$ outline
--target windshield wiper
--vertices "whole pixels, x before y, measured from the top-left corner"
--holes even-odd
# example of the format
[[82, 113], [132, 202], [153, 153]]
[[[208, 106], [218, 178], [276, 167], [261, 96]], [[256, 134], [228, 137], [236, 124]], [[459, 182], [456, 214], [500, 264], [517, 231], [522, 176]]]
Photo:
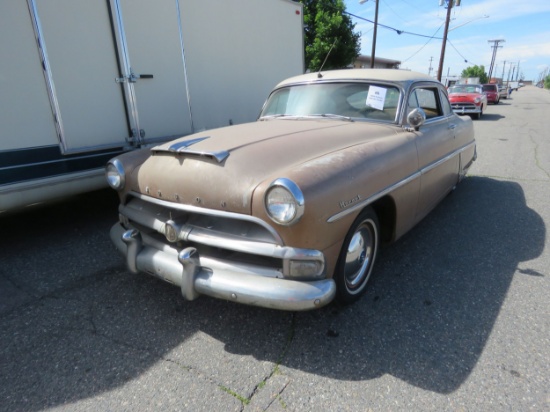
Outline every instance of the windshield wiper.
[[302, 115], [280, 114], [262, 116], [259, 120], [268, 120], [280, 118], [298, 119], [302, 119], [316, 117], [320, 117], [334, 119], [340, 119], [352, 122], [355, 121], [350, 117], [336, 114], [327, 113], [323, 114], [316, 114]]
[[346, 120], [351, 122], [355, 122], [354, 121], [351, 117], [347, 116], [340, 115], [336, 114], [329, 113], [326, 113], [322, 114], [313, 114], [308, 116], [313, 117], [320, 117], [336, 119], [341, 119]]
[[268, 115], [260, 117], [260, 120], [267, 120], [279, 118], [286, 117], [292, 117], [291, 115], [285, 114], [276, 114], [272, 115]]

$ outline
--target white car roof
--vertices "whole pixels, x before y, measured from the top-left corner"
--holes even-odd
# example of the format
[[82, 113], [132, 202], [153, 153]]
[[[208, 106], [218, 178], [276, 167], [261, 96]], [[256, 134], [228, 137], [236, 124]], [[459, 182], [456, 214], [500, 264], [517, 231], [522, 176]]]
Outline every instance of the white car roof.
[[344, 70], [338, 70], [320, 71], [321, 78], [318, 72], [314, 72], [289, 78], [279, 83], [275, 88], [291, 84], [331, 80], [363, 80], [386, 81], [407, 82], [420, 80], [421, 81], [438, 81], [430, 76], [425, 74], [406, 70], [394, 69], [346, 69]]

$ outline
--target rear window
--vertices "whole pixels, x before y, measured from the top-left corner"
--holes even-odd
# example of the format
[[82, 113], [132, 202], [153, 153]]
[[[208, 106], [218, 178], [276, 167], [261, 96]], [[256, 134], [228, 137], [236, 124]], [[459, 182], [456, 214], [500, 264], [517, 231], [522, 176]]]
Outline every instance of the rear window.
[[483, 85], [482, 87], [484, 92], [497, 92], [497, 86], [495, 85]]

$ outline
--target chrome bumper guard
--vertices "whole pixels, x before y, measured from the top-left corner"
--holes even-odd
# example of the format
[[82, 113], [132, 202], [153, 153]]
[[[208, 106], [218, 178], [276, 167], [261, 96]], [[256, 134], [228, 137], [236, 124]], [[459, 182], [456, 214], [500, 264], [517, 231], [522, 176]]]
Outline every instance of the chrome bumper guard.
[[333, 300], [336, 290], [335, 282], [331, 279], [312, 281], [300, 281], [270, 277], [259, 275], [240, 267], [210, 259], [202, 259], [195, 248], [189, 247], [180, 252], [167, 246], [158, 249], [145, 244], [139, 231], [135, 229], [126, 230], [119, 222], [112, 227], [110, 234], [113, 242], [117, 248], [126, 258], [128, 269], [133, 273], [146, 272], [180, 287], [185, 300], [195, 300], [200, 294], [245, 304], [281, 310], [300, 311], [316, 309], [326, 305]]
[[475, 113], [473, 114], [479, 113], [481, 112], [481, 108], [473, 107], [475, 108], [467, 107], [460, 107], [458, 108], [453, 108], [453, 111], [457, 114], [461, 115], [466, 114], [470, 114]]

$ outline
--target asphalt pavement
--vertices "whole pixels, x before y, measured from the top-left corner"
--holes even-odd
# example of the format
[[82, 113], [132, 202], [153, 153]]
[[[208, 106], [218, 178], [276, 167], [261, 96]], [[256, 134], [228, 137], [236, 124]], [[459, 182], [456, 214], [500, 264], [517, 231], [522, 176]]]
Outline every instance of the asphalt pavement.
[[433, 212], [403, 238], [382, 250], [370, 288], [362, 300], [348, 307], [332, 305], [316, 311], [295, 313], [258, 308], [202, 297], [192, 302], [183, 301], [178, 288], [146, 275], [130, 275], [107, 235], [118, 214], [115, 192], [103, 190], [0, 217], [0, 411], [512, 411], [550, 411], [550, 256], [547, 227], [550, 222], [550, 92], [528, 85], [497, 105], [490, 105], [481, 119], [474, 121], [479, 156], [466, 179]]

